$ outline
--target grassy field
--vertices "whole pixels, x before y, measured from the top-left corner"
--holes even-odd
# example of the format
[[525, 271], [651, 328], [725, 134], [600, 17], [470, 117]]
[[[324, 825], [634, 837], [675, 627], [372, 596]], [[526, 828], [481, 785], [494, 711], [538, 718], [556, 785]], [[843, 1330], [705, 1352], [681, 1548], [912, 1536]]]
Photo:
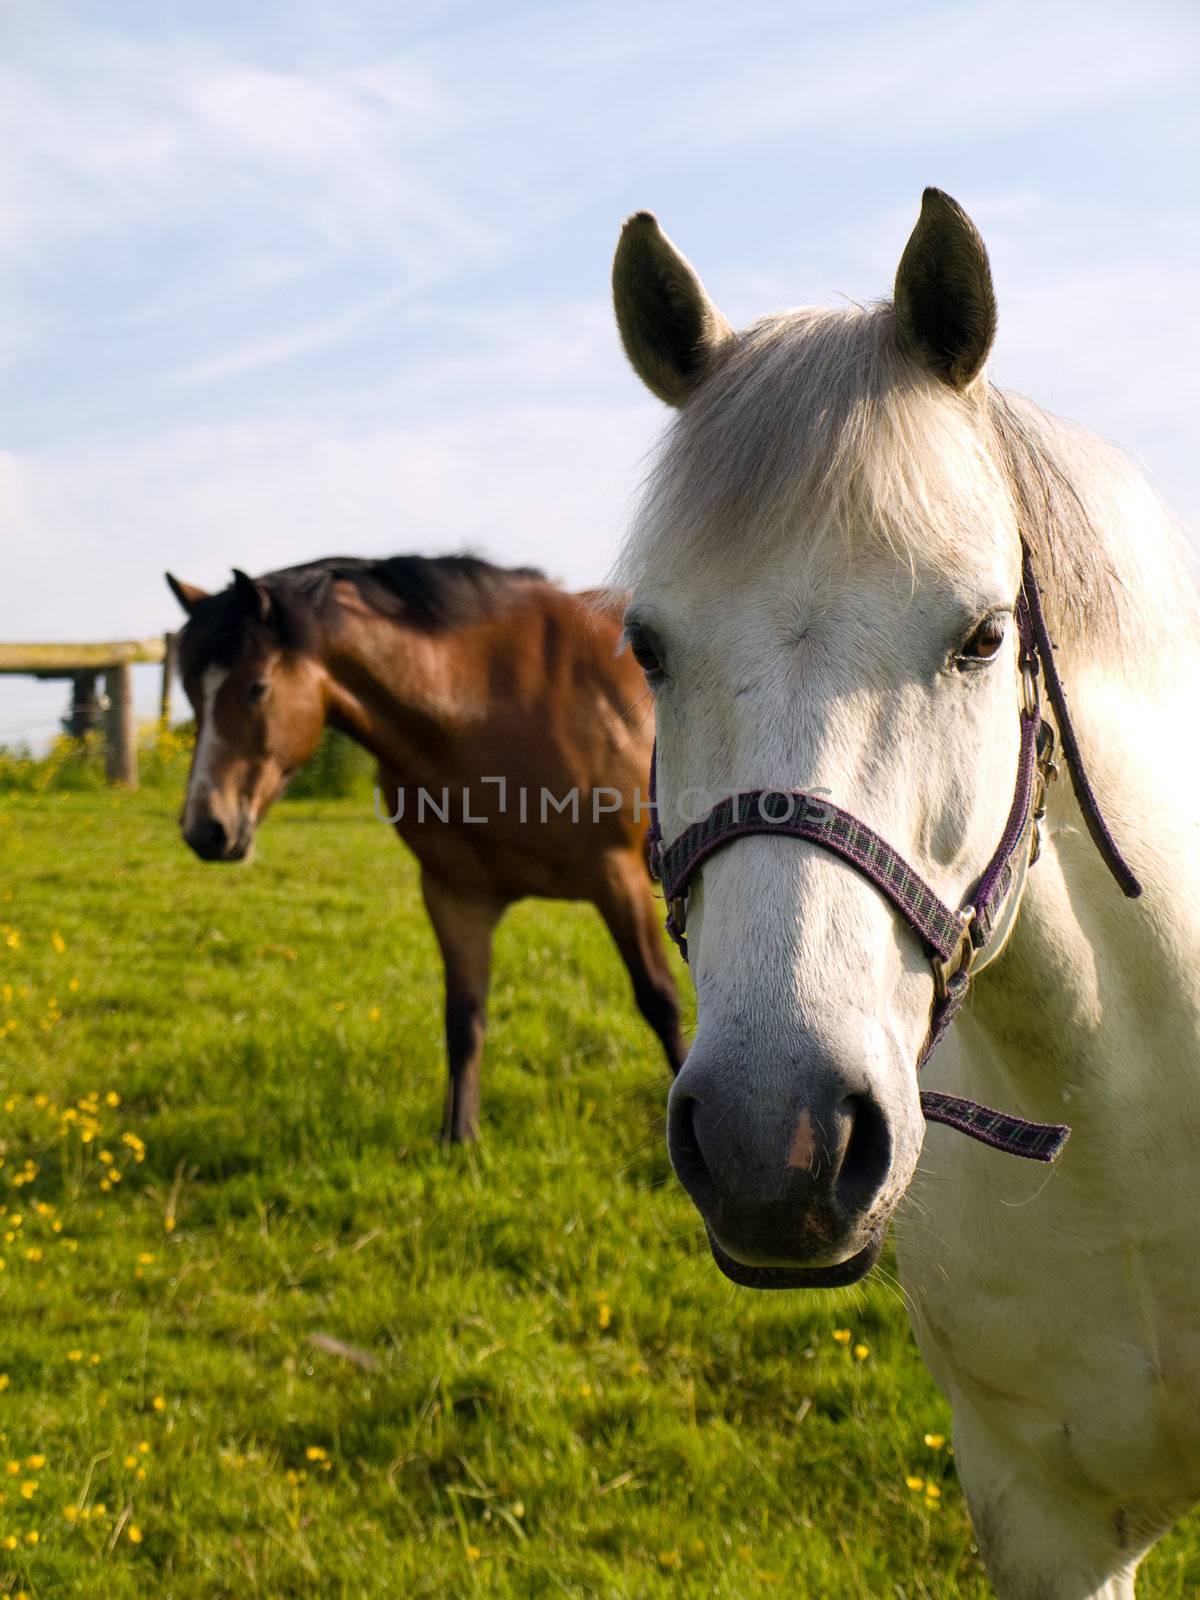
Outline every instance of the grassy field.
[[[442, 1090], [439, 973], [409, 860], [359, 799], [277, 807], [250, 868], [204, 868], [183, 849], [174, 826], [176, 794], [0, 796], [0, 1256], [0, 1593], [90, 1597], [695, 1596], [894, 1600], [987, 1596], [946, 1441], [949, 1416], [914, 1354], [898, 1294], [885, 1275], [842, 1294], [760, 1296], [728, 1286], [706, 1257], [696, 1216], [670, 1174], [661, 1133], [666, 1073], [628, 998], [624, 973], [590, 909], [530, 904], [510, 915], [499, 936], [484, 1096], [485, 1142], [474, 1151], [436, 1145]], [[1179, 1600], [1200, 1590], [1200, 1529], [1194, 1521], [1156, 1552], [1139, 1592], [1152, 1600]]]

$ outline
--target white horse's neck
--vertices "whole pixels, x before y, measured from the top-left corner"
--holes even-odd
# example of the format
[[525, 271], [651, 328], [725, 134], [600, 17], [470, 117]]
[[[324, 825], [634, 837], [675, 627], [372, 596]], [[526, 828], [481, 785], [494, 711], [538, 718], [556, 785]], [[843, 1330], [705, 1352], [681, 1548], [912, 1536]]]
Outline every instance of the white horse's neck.
[[971, 1094], [1003, 1096], [1005, 1079], [1035, 1115], [1071, 1121], [1117, 1112], [1113, 1136], [1128, 1137], [1132, 1119], [1178, 1120], [1180, 1103], [1172, 1100], [1171, 1084], [1200, 1115], [1196, 1020], [1200, 1013], [1200, 854], [1195, 847], [1200, 815], [1200, 747], [1192, 737], [1194, 684], [1200, 680], [1200, 606], [1182, 533], [1140, 476], [1115, 450], [1084, 440], [1093, 467], [1103, 465], [1088, 509], [1119, 595], [1119, 625], [1094, 638], [1072, 613], [1071, 595], [1052, 596], [1056, 656], [1094, 790], [1119, 845], [1145, 887], [1141, 901], [1125, 900], [1089, 838], [1064, 769], [1049, 794], [1046, 848], [1031, 873], [1016, 930], [1004, 956], [979, 980], [960, 1057]]

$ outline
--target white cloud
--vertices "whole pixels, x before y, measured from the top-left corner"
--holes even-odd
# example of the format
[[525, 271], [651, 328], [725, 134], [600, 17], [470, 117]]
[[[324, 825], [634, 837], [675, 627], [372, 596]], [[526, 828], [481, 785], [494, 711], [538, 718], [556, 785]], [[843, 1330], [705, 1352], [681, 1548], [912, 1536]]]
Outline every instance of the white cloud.
[[207, 383], [230, 378], [335, 345], [394, 306], [404, 291], [402, 287], [395, 287], [335, 314], [299, 328], [282, 337], [257, 342], [193, 364], [179, 374], [179, 381], [186, 383]]
[[165, 565], [206, 586], [223, 582], [234, 564], [258, 571], [337, 551], [365, 554], [474, 548], [501, 560], [541, 562], [570, 582], [585, 584], [602, 578], [619, 533], [655, 415], [649, 405], [567, 411], [553, 404], [535, 403], [422, 426], [385, 425], [368, 432], [307, 424], [247, 424], [186, 430], [118, 449], [62, 456], [0, 458], [0, 519], [9, 533], [9, 554], [20, 569], [24, 596], [17, 628], [26, 638], [140, 635], [170, 621], [173, 608], [160, 579]]

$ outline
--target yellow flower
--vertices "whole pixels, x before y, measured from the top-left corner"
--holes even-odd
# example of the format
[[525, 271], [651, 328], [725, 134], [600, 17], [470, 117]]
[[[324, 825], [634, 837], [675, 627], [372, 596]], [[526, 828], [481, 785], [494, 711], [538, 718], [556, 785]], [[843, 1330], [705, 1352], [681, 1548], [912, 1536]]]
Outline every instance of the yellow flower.
[[924, 1487], [924, 1482], [923, 1478], [916, 1476], [910, 1475], [905, 1478], [906, 1487], [912, 1492], [920, 1492]]
[[143, 1540], [143, 1533], [139, 1525], [132, 1523], [128, 1526], [127, 1533], [130, 1542], [134, 1544], [140, 1544]]
[[72, 1349], [67, 1352], [67, 1359], [71, 1362], [80, 1362], [83, 1358], [83, 1352], [79, 1349]]
[[36, 1545], [40, 1539], [40, 1533], [35, 1529], [30, 1529], [25, 1536], [26, 1542], [31, 1545]]
[[680, 1567], [682, 1559], [680, 1552], [676, 1549], [660, 1550], [657, 1558], [660, 1566], [670, 1569]]
[[136, 1455], [127, 1455], [124, 1459], [123, 1465], [127, 1469], [132, 1469], [136, 1467], [138, 1463], [138, 1459]]
[[37, 1492], [38, 1484], [37, 1480], [27, 1480], [21, 1483], [20, 1489], [22, 1497], [27, 1500], [31, 1500]]
[[73, 1524], [77, 1519], [78, 1515], [78, 1508], [74, 1505], [69, 1504], [63, 1507], [63, 1516], [66, 1521]]
[[137, 1258], [139, 1264], [145, 1266], [153, 1263], [156, 1259], [155, 1255], [150, 1252], [140, 1252]]
[[42, 1261], [44, 1253], [41, 1247], [33, 1246], [26, 1249], [25, 1254], [26, 1259], [35, 1263]]
[[322, 1448], [318, 1446], [308, 1446], [305, 1452], [306, 1458], [311, 1462], [323, 1461], [327, 1459], [327, 1452]]
[[861, 1361], [866, 1359], [869, 1354], [869, 1348], [866, 1344], [860, 1343], [854, 1346], [853, 1350], [853, 1354], [856, 1359]]
[[167, 1400], [161, 1395], [155, 1395], [152, 1400], [152, 1408], [157, 1412], [161, 1413], [166, 1411], [167, 1407]]
[[478, 1561], [481, 1557], [481, 1552], [478, 1546], [472, 1545], [467, 1545], [467, 1553], [468, 1559], [473, 1562]]
[[10, 1384], [10, 1376], [6, 1373], [0, 1373], [0, 1392], [7, 1390]]
[[602, 1302], [599, 1307], [598, 1319], [600, 1329], [605, 1330], [610, 1326], [612, 1314], [610, 1305], [606, 1302]]
[[372, 1006], [368, 1012], [368, 1019], [372, 1022], [377, 1022], [381, 1019], [382, 1013], [381, 1008], [377, 1006]]
[[121, 1098], [118, 1092], [109, 1090], [105, 1096], [105, 1102], [111, 1108], [115, 1108], [119, 1106], [121, 1102]]
[[56, 929], [52, 932], [51, 939], [53, 947], [58, 954], [64, 953], [66, 948], [66, 943], [59, 931]]
[[850, 1328], [838, 1328], [833, 1331], [833, 1337], [835, 1341], [844, 1346], [849, 1345], [852, 1336]]
[[19, 1475], [21, 1471], [21, 1462], [11, 1460], [6, 1463], [6, 1471], [8, 1475], [13, 1476]]
[[926, 1433], [924, 1436], [924, 1444], [929, 1448], [935, 1450], [941, 1449], [945, 1443], [945, 1436], [937, 1433]]
[[925, 1494], [927, 1499], [935, 1501], [941, 1498], [941, 1490], [939, 1486], [932, 1482], [928, 1482], [925, 1487]]
[[46, 1458], [44, 1454], [39, 1453], [28, 1456], [26, 1466], [32, 1470], [41, 1470], [45, 1465]]
[[6, 1549], [11, 1551], [17, 1549], [18, 1541], [15, 1535], [10, 1534], [5, 1536], [0, 1543]]

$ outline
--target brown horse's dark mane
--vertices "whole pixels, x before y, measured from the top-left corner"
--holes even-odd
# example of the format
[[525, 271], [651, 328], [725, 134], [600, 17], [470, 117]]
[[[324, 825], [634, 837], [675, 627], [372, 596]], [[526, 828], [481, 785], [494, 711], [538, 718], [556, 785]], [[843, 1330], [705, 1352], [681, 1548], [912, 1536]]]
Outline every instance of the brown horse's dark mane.
[[454, 630], [498, 611], [530, 582], [546, 582], [544, 573], [532, 567], [503, 568], [469, 554], [430, 557], [403, 555], [380, 558], [332, 556], [264, 574], [255, 581], [270, 601], [269, 623], [250, 616], [234, 584], [199, 601], [179, 638], [183, 671], [199, 671], [209, 665], [231, 665], [257, 636], [299, 650], [313, 650], [319, 642], [321, 625], [337, 613], [336, 584], [344, 579], [354, 584], [365, 603], [379, 614], [428, 633]]

